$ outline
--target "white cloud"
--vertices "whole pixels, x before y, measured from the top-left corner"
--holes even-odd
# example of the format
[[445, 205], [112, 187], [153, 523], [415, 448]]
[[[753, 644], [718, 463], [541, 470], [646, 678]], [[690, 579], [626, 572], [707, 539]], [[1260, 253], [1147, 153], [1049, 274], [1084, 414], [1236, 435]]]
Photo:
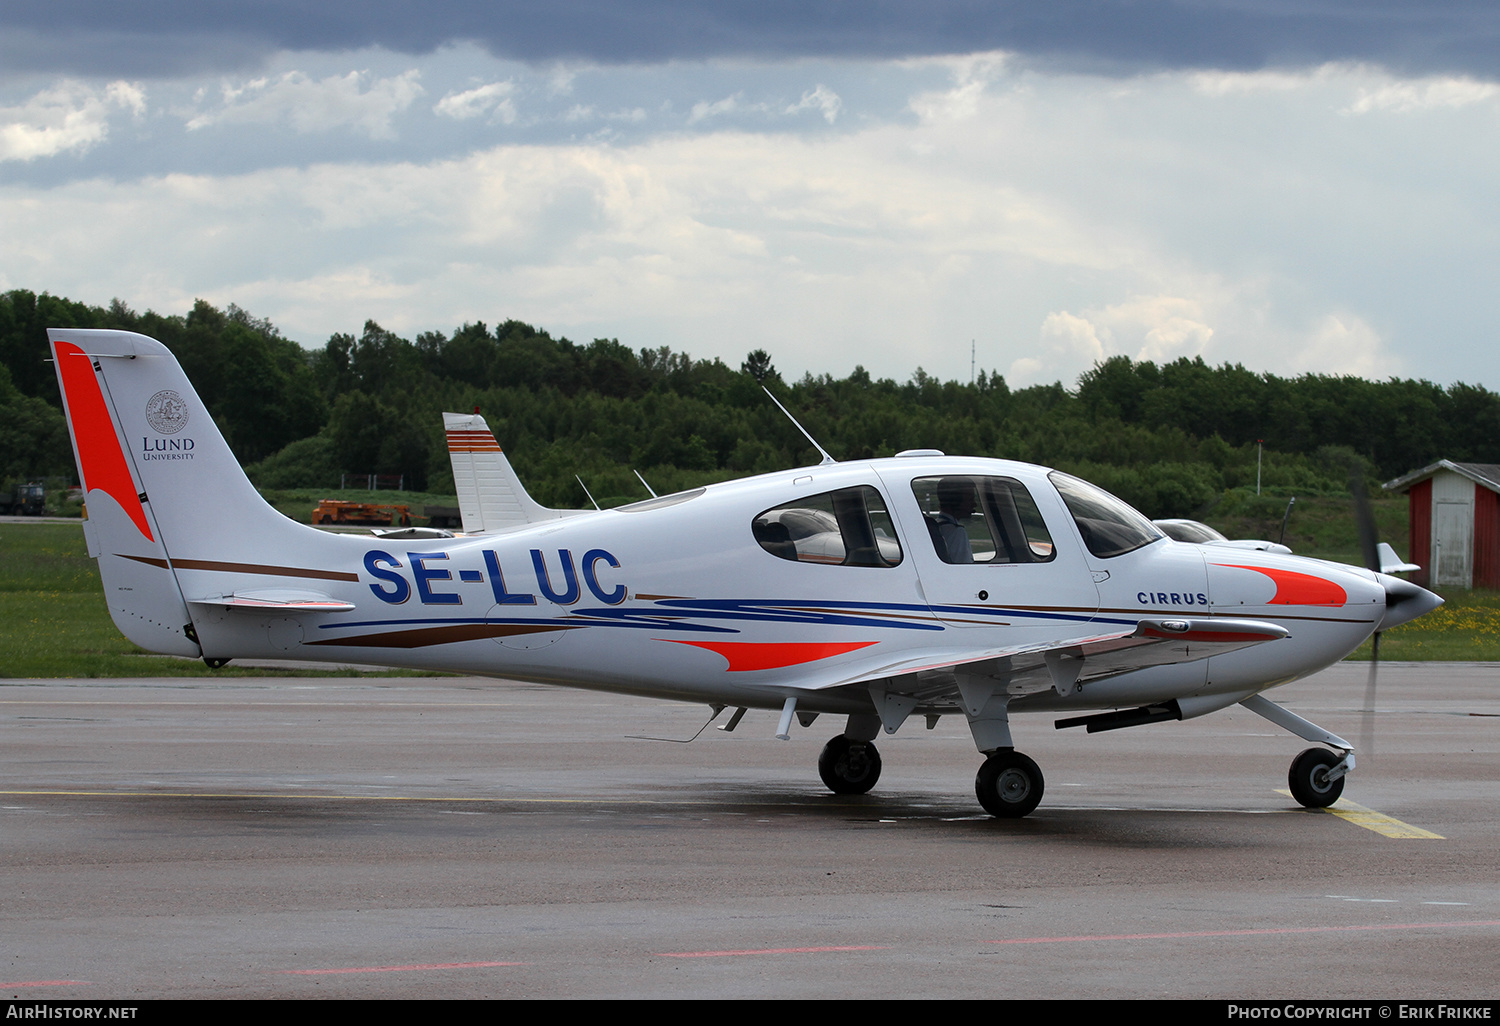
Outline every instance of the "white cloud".
[[126, 109], [139, 118], [146, 110], [146, 94], [139, 84], [117, 81], [109, 84], [101, 91], [79, 82], [64, 81], [31, 97], [22, 105], [0, 108], [0, 161], [16, 160], [25, 161], [69, 151], [83, 152], [107, 137], [112, 109]]
[[814, 110], [820, 113], [830, 125], [835, 122], [842, 108], [842, 100], [835, 92], [822, 84], [818, 84], [814, 89], [806, 91], [798, 102], [779, 108], [765, 102], [745, 103], [743, 92], [738, 92], [717, 101], [699, 101], [692, 106], [687, 121], [687, 125], [695, 125], [713, 118], [731, 114], [755, 113], [764, 115], [778, 112], [785, 115], [794, 115], [806, 110]]
[[970, 121], [978, 114], [980, 101], [984, 94], [986, 83], [980, 80], [966, 82], [946, 91], [921, 94], [910, 99], [910, 108], [923, 124], [930, 125]]
[[[239, 117], [274, 171], [25, 185], [21, 175], [0, 188], [8, 245], [0, 250], [0, 282], [102, 302], [117, 294], [137, 306], [182, 311], [195, 295], [248, 308], [312, 343], [373, 318], [404, 333], [514, 315], [579, 339], [603, 335], [739, 362], [750, 348], [769, 347], [785, 370], [844, 373], [856, 363], [899, 380], [920, 364], [937, 376], [967, 376], [970, 338], [978, 339], [980, 366], [1005, 370], [1014, 383], [1067, 381], [1110, 354], [1164, 362], [1183, 356], [1243, 362], [1256, 370], [1395, 373], [1404, 364], [1435, 380], [1500, 381], [1500, 363], [1474, 326], [1494, 317], [1491, 283], [1500, 261], [1489, 227], [1499, 218], [1492, 100], [1453, 107], [1441, 134], [1417, 117], [1342, 117], [1356, 98], [1404, 81], [1377, 69], [1333, 65], [1305, 73], [1216, 77], [1162, 74], [1110, 81], [1008, 68], [1002, 58], [878, 66], [884, 79], [861, 67], [588, 69], [564, 97], [548, 96], [545, 73], [471, 54], [458, 70], [420, 64], [433, 98], [411, 110], [427, 124], [408, 133], [397, 84], [421, 90], [405, 55], [359, 55], [357, 65], [377, 69], [350, 80], [351, 57], [295, 54], [266, 78], [212, 90], [192, 104], [206, 124]], [[359, 140], [298, 140], [253, 126], [296, 123], [371, 131], [402, 126], [407, 161], [340, 163], [328, 155]], [[471, 152], [474, 119], [497, 117], [524, 95], [524, 144]], [[90, 109], [78, 93], [67, 110], [104, 109], [117, 123], [146, 100], [95, 85]], [[281, 157], [299, 144], [324, 164]], [[312, 100], [313, 94], [361, 100], [367, 107]], [[152, 110], [167, 110], [162, 87], [152, 86]], [[221, 143], [189, 135], [181, 150]], [[174, 87], [185, 105], [196, 82]]]
[[783, 113], [790, 114], [798, 113], [804, 110], [814, 109], [820, 111], [827, 122], [831, 125], [835, 122], [842, 107], [842, 100], [836, 93], [820, 83], [812, 90], [805, 92], [798, 103], [788, 106]]
[[1042, 376], [1069, 381], [1101, 360], [1118, 355], [1159, 364], [1204, 354], [1215, 332], [1204, 320], [1204, 304], [1196, 299], [1166, 295], [1143, 295], [1100, 309], [1075, 314], [1067, 311], [1054, 311], [1045, 318], [1040, 329], [1042, 356], [1023, 358], [1013, 362], [1008, 376], [1018, 383], [1028, 383]]
[[688, 124], [695, 124], [709, 118], [743, 109], [740, 103], [741, 93], [737, 93], [714, 102], [701, 101], [693, 105], [688, 120]]
[[1294, 372], [1354, 376], [1376, 379], [1401, 374], [1403, 362], [1386, 351], [1385, 345], [1376, 331], [1358, 316], [1344, 313], [1326, 315], [1305, 335], [1289, 361]]
[[1304, 71], [1269, 70], [1250, 72], [1207, 71], [1190, 74], [1186, 79], [1193, 90], [1207, 97], [1249, 96], [1331, 89], [1354, 98], [1337, 108], [1340, 114], [1365, 114], [1379, 111], [1406, 112], [1467, 106], [1487, 101], [1500, 94], [1500, 84], [1462, 76], [1431, 76], [1420, 78], [1402, 78], [1375, 66], [1351, 63], [1331, 63]]
[[403, 111], [424, 91], [419, 83], [420, 71], [413, 69], [384, 79], [360, 70], [315, 80], [299, 71], [290, 71], [274, 79], [263, 78], [237, 85], [225, 82], [221, 88], [222, 106], [188, 119], [186, 127], [192, 131], [219, 124], [273, 124], [288, 121], [298, 133], [324, 132], [339, 127], [357, 128], [372, 138], [393, 139], [392, 116]]
[[1292, 92], [1323, 82], [1343, 71], [1352, 70], [1351, 66], [1330, 64], [1306, 71], [1263, 70], [1250, 72], [1208, 71], [1191, 73], [1186, 76], [1187, 83], [1193, 90], [1210, 97]]
[[574, 84], [580, 69], [576, 67], [561, 65], [554, 66], [548, 75], [548, 92], [555, 96], [568, 96], [573, 92]]
[[[490, 123], [512, 124], [516, 121], [517, 111], [512, 96], [516, 89], [514, 81], [493, 82], [462, 92], [448, 94], [433, 107], [434, 113], [457, 120], [466, 120], [490, 114]], [[582, 110], [580, 106], [573, 110]]]
[[142, 117], [146, 111], [146, 94], [143, 87], [138, 83], [131, 83], [123, 81], [116, 81], [107, 85], [105, 91], [106, 102], [127, 109], [136, 117]]
[[[1041, 331], [1043, 342], [1054, 358], [1061, 357], [1071, 364], [1082, 361], [1086, 367], [1115, 354], [1112, 332], [1104, 327], [1105, 339], [1100, 338], [1100, 326], [1089, 319], [1063, 311], [1050, 313], [1042, 324]], [[1025, 366], [1033, 366], [1040, 362], [1034, 358], [1025, 358]]]
[[1440, 108], [1456, 108], [1487, 101], [1500, 94], [1500, 84], [1463, 77], [1438, 77], [1407, 81], [1392, 81], [1373, 87], [1360, 88], [1358, 98], [1342, 113], [1361, 114], [1377, 111], [1407, 112]]
[[1003, 75], [1008, 66], [1009, 56], [1003, 53], [990, 52], [959, 57], [940, 58], [934, 61], [909, 62], [913, 64], [934, 63], [948, 68], [954, 86], [946, 91], [924, 92], [911, 98], [909, 108], [926, 125], [967, 122], [979, 114], [987, 86]]

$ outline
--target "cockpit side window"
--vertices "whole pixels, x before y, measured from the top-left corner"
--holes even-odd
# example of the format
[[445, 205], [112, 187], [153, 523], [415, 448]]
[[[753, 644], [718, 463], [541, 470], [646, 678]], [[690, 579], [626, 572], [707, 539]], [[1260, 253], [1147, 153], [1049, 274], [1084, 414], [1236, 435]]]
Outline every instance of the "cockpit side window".
[[1052, 539], [1031, 495], [1021, 483], [1011, 478], [953, 475], [913, 479], [912, 486], [937, 555], [947, 563], [1005, 564], [1047, 562], [1055, 557]]
[[752, 521], [752, 531], [758, 543], [771, 554], [787, 560], [849, 566], [892, 567], [902, 562], [902, 552], [885, 500], [874, 487], [857, 486], [802, 498], [763, 512]]
[[1107, 558], [1122, 555], [1162, 538], [1163, 534], [1143, 515], [1123, 501], [1091, 484], [1055, 470], [1049, 476], [1076, 522], [1080, 533], [1090, 552], [1098, 558]]

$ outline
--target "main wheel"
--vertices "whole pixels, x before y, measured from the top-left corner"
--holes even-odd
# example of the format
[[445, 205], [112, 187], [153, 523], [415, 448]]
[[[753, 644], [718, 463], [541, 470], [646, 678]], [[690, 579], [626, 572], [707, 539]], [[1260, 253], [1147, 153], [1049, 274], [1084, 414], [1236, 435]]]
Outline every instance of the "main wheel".
[[875, 745], [870, 742], [855, 741], [842, 734], [831, 739], [821, 752], [818, 763], [819, 774], [826, 786], [835, 793], [849, 795], [866, 793], [874, 787], [880, 776], [882, 763]]
[[989, 756], [979, 769], [975, 785], [978, 800], [985, 810], [998, 818], [1021, 818], [1032, 812], [1040, 802], [1044, 791], [1044, 777], [1038, 765], [1027, 756], [1013, 751], [998, 751]]
[[1329, 780], [1328, 772], [1342, 760], [1338, 754], [1322, 748], [1311, 748], [1300, 753], [1291, 765], [1289, 773], [1289, 787], [1295, 800], [1306, 808], [1326, 808], [1335, 803], [1341, 795], [1344, 787], [1345, 777]]

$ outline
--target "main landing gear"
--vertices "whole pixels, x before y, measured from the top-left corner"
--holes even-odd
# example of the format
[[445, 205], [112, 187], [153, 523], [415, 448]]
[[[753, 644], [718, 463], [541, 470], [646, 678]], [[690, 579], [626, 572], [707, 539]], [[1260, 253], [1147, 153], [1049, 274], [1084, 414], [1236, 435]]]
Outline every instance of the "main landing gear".
[[1003, 749], [990, 753], [977, 773], [975, 787], [977, 798], [986, 811], [999, 818], [1018, 818], [1026, 816], [1038, 806], [1044, 794], [1044, 777], [1039, 767], [1032, 759], [1011, 749]]
[[[976, 746], [986, 758], [975, 777], [975, 793], [984, 810], [1000, 819], [1017, 819], [1031, 814], [1042, 801], [1045, 786], [1044, 775], [1034, 760], [1014, 750], [1008, 724], [1008, 698], [982, 696], [966, 710]], [[1239, 704], [1307, 740], [1331, 746], [1304, 750], [1292, 763], [1288, 777], [1291, 794], [1300, 805], [1314, 809], [1331, 807], [1342, 795], [1346, 775], [1355, 768], [1352, 745], [1257, 694], [1241, 700]], [[818, 763], [819, 774], [828, 788], [836, 794], [853, 795], [869, 793], [880, 777], [882, 763], [873, 741], [882, 723], [878, 716], [851, 715], [845, 732], [831, 739], [822, 750]]]
[[826, 786], [836, 794], [847, 795], [865, 794], [874, 787], [881, 773], [882, 761], [873, 742], [856, 740], [842, 734], [831, 739], [822, 750], [818, 762], [819, 774]]

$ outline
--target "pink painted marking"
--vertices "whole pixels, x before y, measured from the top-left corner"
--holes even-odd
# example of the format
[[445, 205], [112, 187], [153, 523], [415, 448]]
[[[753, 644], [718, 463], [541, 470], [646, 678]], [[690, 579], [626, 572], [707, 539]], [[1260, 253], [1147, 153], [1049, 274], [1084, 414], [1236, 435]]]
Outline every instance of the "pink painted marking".
[[282, 974], [314, 975], [433, 970], [463, 968], [522, 966], [530, 963], [492, 961], [494, 962], [476, 962], [421, 964], [323, 969], [283, 970], [277, 971]]
[[1429, 929], [1449, 927], [1500, 926], [1500, 920], [1404, 924], [1385, 924], [1350, 926], [1301, 927], [1188, 932], [1022, 938], [985, 941], [991, 944], [1029, 944], [1158, 939], [1179, 939], [1207, 937], [1304, 934], [1309, 933], [1420, 929]]
[[818, 947], [806, 947], [712, 951], [665, 953], [656, 953], [655, 957], [670, 957], [693, 958], [741, 956], [748, 955], [787, 954], [888, 950], [889, 946], [822, 946]]

